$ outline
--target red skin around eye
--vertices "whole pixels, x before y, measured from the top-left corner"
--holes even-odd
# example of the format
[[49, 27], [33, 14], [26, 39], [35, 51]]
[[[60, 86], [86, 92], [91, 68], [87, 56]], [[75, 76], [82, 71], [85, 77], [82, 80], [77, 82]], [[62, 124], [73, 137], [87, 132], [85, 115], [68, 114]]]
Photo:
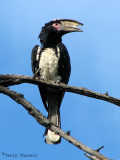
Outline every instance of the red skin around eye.
[[60, 25], [59, 23], [54, 23], [52, 26], [58, 30]]

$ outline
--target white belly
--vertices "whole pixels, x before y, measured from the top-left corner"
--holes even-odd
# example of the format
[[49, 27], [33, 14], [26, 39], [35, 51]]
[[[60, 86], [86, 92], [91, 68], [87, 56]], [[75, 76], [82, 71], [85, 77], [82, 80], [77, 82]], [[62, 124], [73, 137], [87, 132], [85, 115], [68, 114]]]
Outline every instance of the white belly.
[[57, 50], [58, 48], [58, 52], [57, 57], [54, 50], [55, 49], [50, 48], [46, 48], [48, 49], [45, 49], [42, 53], [39, 64], [40, 72], [41, 79], [42, 78], [48, 80], [55, 80], [53, 81], [57, 80], [61, 80], [61, 76], [58, 75], [58, 66], [59, 68], [58, 62], [60, 57], [60, 53], [59, 53], [60, 51], [58, 47]]

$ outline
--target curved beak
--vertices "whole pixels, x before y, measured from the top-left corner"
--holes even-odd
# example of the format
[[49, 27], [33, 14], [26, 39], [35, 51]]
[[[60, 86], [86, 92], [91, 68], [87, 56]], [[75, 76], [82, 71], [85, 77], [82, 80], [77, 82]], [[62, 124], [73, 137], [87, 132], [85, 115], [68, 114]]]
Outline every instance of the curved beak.
[[59, 19], [59, 20], [61, 24], [59, 28], [59, 31], [62, 31], [67, 33], [72, 32], [84, 32], [81, 30], [82, 29], [77, 26], [83, 26], [83, 24], [77, 21], [69, 19]]

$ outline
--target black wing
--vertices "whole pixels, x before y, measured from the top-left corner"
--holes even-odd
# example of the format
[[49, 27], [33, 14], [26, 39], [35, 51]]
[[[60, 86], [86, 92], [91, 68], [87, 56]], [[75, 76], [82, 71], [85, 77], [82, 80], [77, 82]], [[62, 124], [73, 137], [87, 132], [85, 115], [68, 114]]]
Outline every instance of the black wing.
[[[32, 50], [31, 59], [31, 61], [32, 71], [34, 75], [39, 68], [40, 54], [41, 56], [41, 49], [39, 45], [36, 45]], [[47, 108], [46, 98], [46, 94], [44, 88], [45, 87], [39, 86], [38, 85], [39, 89], [43, 103], [47, 111], [48, 106]], [[36, 76], [36, 77], [40, 79], [40, 76], [39, 71]]]
[[61, 56], [60, 54], [59, 64], [59, 68], [58, 71], [60, 75], [62, 78], [61, 82], [65, 83], [66, 85], [68, 83], [71, 71], [71, 69], [70, 58], [67, 50], [64, 44], [61, 43], [57, 46], [59, 46]]
[[31, 59], [31, 61], [32, 71], [34, 75], [39, 68], [39, 64], [40, 54], [41, 49], [40, 46], [36, 45], [32, 50]]

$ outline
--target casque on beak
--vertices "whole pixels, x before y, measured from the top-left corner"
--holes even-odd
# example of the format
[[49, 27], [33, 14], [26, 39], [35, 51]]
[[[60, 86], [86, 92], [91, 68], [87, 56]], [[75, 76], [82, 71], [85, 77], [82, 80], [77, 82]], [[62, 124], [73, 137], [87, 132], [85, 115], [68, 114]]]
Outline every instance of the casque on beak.
[[81, 30], [82, 29], [77, 26], [83, 26], [83, 24], [77, 21], [69, 19], [59, 19], [59, 20], [61, 24], [59, 28], [59, 31], [68, 32], [66, 33], [71, 32], [84, 32]]

